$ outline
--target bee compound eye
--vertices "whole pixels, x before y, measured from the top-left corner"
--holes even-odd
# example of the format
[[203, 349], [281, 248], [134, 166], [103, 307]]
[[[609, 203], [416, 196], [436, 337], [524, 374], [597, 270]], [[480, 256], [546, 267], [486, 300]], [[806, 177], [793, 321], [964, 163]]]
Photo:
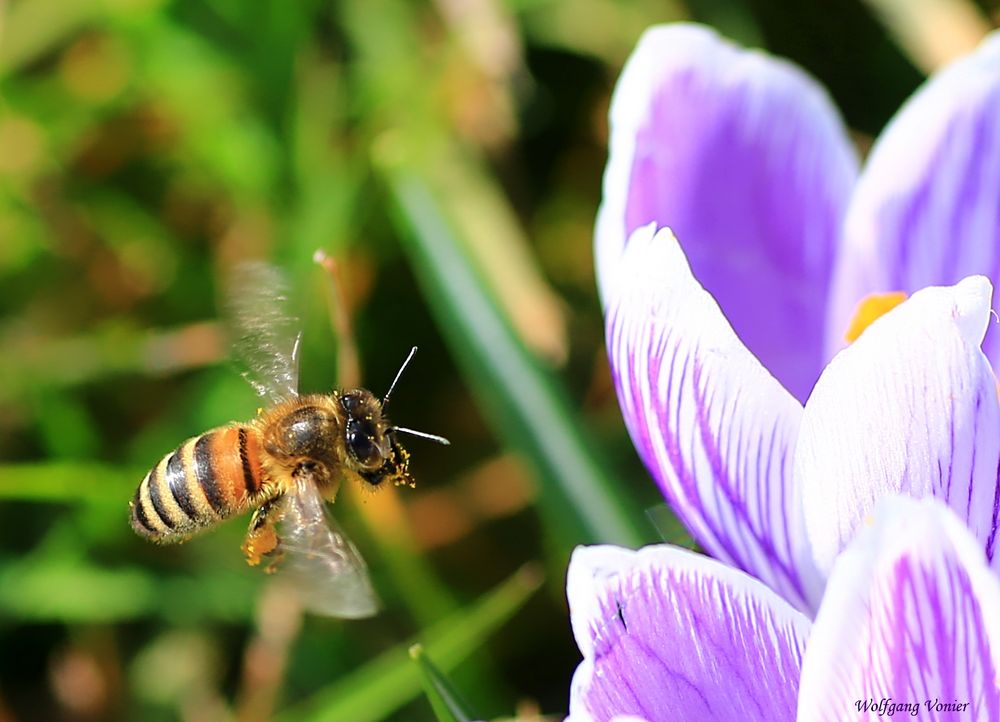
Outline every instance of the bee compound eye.
[[340, 398], [340, 402], [343, 408], [350, 413], [351, 413], [358, 409], [360, 402], [360, 398], [354, 393], [342, 395]]
[[370, 461], [377, 453], [375, 446], [370, 437], [361, 427], [356, 421], [352, 421], [348, 424], [346, 436], [346, 441], [349, 451], [359, 462], [366, 463]]

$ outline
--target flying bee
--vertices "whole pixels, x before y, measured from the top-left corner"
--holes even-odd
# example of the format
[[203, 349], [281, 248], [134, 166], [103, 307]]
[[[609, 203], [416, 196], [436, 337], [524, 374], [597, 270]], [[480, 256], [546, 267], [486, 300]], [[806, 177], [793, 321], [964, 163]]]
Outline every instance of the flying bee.
[[254, 509], [242, 550], [252, 567], [268, 559], [268, 572], [278, 567], [288, 575], [304, 606], [317, 613], [343, 617], [364, 617], [375, 613], [378, 605], [361, 556], [328, 511], [325, 501], [333, 501], [344, 477], [374, 489], [386, 484], [412, 485], [408, 453], [396, 438], [403, 432], [447, 444], [444, 438], [392, 425], [384, 413], [392, 391], [417, 348], [413, 347], [381, 401], [366, 389], [338, 390], [330, 394], [298, 396], [298, 321], [287, 312], [281, 275], [267, 265], [242, 266], [231, 292], [230, 312], [236, 336], [234, 352], [248, 368], [245, 375], [257, 392], [273, 404], [251, 421], [219, 427], [187, 440], [153, 467], [141, 482], [131, 503], [131, 526], [141, 536], [158, 543], [178, 543], [231, 517]]

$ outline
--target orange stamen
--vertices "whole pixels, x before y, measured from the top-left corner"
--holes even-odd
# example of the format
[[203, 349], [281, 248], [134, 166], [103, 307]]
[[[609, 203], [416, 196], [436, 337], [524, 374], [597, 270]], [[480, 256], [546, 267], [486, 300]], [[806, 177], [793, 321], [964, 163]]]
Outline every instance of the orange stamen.
[[846, 343], [852, 343], [877, 319], [903, 302], [907, 297], [907, 293], [900, 291], [877, 293], [869, 294], [859, 302], [848, 328], [844, 336]]

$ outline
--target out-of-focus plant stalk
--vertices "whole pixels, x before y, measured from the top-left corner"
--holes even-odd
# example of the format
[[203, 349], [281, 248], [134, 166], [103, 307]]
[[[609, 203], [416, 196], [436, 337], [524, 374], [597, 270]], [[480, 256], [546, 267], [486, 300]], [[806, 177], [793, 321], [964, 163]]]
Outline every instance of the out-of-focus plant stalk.
[[954, 60], [971, 52], [991, 29], [990, 24], [971, 0], [867, 0], [888, 28], [900, 46], [921, 70], [929, 74]]
[[652, 22], [666, 22], [690, 19], [690, 11], [682, 0], [634, 0], [628, 3], [622, 3], [615, 0], [577, 0], [571, 3], [545, 2], [524, 4], [519, 19], [525, 28], [526, 35], [534, 41], [549, 47], [563, 49], [574, 54], [593, 57], [612, 67], [621, 67], [634, 45], [635, 41]]
[[291, 647], [298, 635], [302, 625], [302, 609], [291, 589], [278, 582], [266, 585], [258, 604], [255, 633], [248, 643], [244, 653], [242, 683], [235, 716], [236, 722], [264, 722], [271, 719], [284, 677]]
[[543, 277], [537, 262], [531, 255], [527, 238], [497, 182], [468, 151], [462, 152], [456, 147], [443, 146], [434, 163], [425, 166], [425, 172], [433, 173], [435, 183], [449, 202], [453, 222], [459, 231], [456, 236], [470, 260], [479, 270], [501, 308], [510, 319], [513, 328], [530, 350], [555, 365], [561, 365], [567, 360], [568, 350], [565, 311], [562, 303]]
[[336, 259], [322, 250], [317, 250], [313, 257], [315, 262], [322, 267], [329, 278], [327, 303], [332, 329], [335, 335], [337, 344], [337, 382], [339, 388], [355, 388], [361, 386], [361, 373], [359, 355], [351, 320], [351, 315], [342, 281], [341, 266]]

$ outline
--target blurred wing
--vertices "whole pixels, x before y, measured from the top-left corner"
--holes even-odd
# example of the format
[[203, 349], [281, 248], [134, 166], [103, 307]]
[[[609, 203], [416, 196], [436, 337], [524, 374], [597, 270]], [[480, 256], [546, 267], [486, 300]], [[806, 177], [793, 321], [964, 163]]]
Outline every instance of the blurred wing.
[[243, 374], [259, 395], [276, 403], [297, 395], [298, 383], [298, 347], [301, 325], [298, 319], [289, 310], [287, 281], [277, 269], [264, 263], [248, 263], [238, 265], [227, 283], [227, 312], [233, 338], [233, 351], [237, 361], [245, 367]]
[[287, 495], [278, 526], [282, 559], [278, 570], [294, 588], [305, 609], [321, 615], [348, 618], [360, 618], [374, 615], [378, 609], [378, 602], [369, 579], [366, 565], [357, 550], [333, 518], [311, 479], [307, 476], [298, 481], [296, 491]]

